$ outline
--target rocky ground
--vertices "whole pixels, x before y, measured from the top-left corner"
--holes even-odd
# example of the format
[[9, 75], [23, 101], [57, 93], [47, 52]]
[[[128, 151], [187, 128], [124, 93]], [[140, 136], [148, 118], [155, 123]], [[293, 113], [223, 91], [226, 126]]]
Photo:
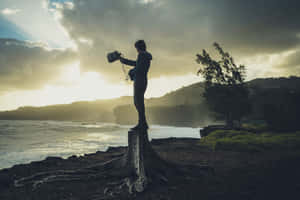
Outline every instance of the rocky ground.
[[[169, 200], [198, 200], [215, 199], [213, 200], [234, 199], [242, 200], [251, 199], [255, 200], [264, 199], [300, 199], [300, 153], [292, 149], [285, 151], [243, 152], [239, 152], [227, 150], [212, 150], [200, 144], [199, 139], [179, 139], [172, 138], [168, 139], [153, 140], [152, 145], [162, 158], [171, 162], [180, 164], [203, 165], [209, 165], [214, 168], [214, 175], [206, 176], [195, 178], [181, 176], [173, 177], [166, 183], [154, 185], [150, 185], [146, 192], [128, 198], [130, 199], [157, 200], [162, 199]], [[14, 188], [14, 180], [40, 172], [67, 169], [78, 169], [101, 162], [107, 161], [123, 153], [126, 149], [124, 146], [119, 148], [110, 148], [105, 152], [98, 152], [79, 157], [73, 156], [66, 159], [51, 157], [39, 162], [33, 162], [29, 164], [17, 165], [9, 169], [0, 170], [0, 200], [84, 200], [99, 199], [99, 194], [103, 194], [105, 184], [111, 177], [104, 177], [93, 180], [85, 181], [54, 182], [42, 185], [36, 189], [29, 186]], [[199, 174], [195, 170], [194, 174]], [[124, 199], [120, 197], [116, 199]]]

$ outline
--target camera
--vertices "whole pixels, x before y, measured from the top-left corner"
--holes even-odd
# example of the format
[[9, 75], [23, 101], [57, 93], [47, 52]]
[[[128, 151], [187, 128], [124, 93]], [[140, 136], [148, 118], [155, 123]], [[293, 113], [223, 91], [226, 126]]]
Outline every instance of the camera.
[[[115, 62], [115, 61], [120, 59], [121, 55], [121, 53], [117, 51], [112, 52], [107, 54], [107, 59], [109, 63]], [[126, 71], [123, 64], [122, 66], [123, 70], [125, 77], [126, 75], [126, 79], [127, 81], [129, 76], [131, 80], [134, 81], [135, 79], [135, 68], [130, 70], [128, 73], [128, 76]]]
[[121, 53], [117, 52], [119, 51], [113, 51], [115, 52], [108, 53], [107, 56], [108, 62], [112, 63], [113, 62], [120, 59]]

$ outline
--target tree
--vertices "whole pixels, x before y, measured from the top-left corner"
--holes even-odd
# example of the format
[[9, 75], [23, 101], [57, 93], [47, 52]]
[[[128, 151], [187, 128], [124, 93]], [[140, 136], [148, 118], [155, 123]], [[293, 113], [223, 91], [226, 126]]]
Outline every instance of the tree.
[[228, 52], [224, 52], [218, 43], [214, 43], [213, 45], [222, 58], [218, 61], [212, 59], [210, 55], [203, 49], [202, 54], [197, 54], [197, 62], [203, 66], [198, 70], [198, 75], [200, 74], [204, 77], [205, 81], [205, 87], [204, 96], [208, 104], [212, 110], [226, 119], [226, 125], [232, 127], [234, 120], [238, 120], [240, 125], [241, 118], [250, 111], [249, 94], [248, 90], [244, 82], [246, 74], [245, 73], [245, 65], [236, 65], [233, 59]]

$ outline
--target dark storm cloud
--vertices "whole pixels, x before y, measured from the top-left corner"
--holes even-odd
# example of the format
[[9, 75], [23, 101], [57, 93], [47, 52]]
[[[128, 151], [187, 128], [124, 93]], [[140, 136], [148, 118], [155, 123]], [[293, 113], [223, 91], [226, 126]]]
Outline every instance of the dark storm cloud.
[[300, 22], [300, 2], [296, 0], [254, 0], [250, 1], [240, 0], [156, 0], [145, 3], [141, 0], [74, 0], [74, 9], [63, 9], [63, 24], [78, 45], [81, 62], [81, 67], [85, 70], [97, 71], [113, 79], [120, 69], [113, 65], [107, 65], [105, 58], [107, 52], [116, 49], [124, 51], [128, 57], [135, 58], [133, 44], [136, 40], [142, 38], [147, 41], [154, 57], [154, 64], [151, 70], [151, 77], [157, 77], [161, 75], [182, 75], [188, 73], [195, 73], [195, 54], [204, 48], [208, 48], [213, 42], [217, 41], [229, 51], [240, 58], [264, 54], [280, 53], [297, 48], [299, 44]]
[[300, 33], [300, 14], [299, 10], [300, 6], [300, 1], [294, 0], [289, 0], [285, 1], [279, 0], [254, 0], [250, 1], [234, 0], [227, 0], [225, 1], [218, 1], [218, 6], [214, 12], [212, 20], [212, 31], [216, 39], [222, 41], [231, 48], [245, 51], [247, 53], [268, 53], [279, 52], [299, 46], [300, 38], [296, 35]]
[[60, 74], [61, 70], [64, 65], [74, 61], [75, 55], [73, 52], [66, 50], [65, 51], [59, 50], [47, 50], [43, 44], [25, 42], [13, 39], [0, 39], [0, 93], [16, 90], [25, 90], [40, 89], [45, 85], [52, 82], [53, 83]]

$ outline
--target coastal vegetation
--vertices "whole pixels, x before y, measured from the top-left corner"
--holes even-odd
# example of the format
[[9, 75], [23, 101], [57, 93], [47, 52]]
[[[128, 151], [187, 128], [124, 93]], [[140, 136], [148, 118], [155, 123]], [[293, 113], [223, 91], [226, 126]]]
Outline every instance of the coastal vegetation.
[[276, 151], [289, 151], [300, 150], [300, 131], [288, 132], [275, 132], [264, 130], [266, 131], [250, 131], [246, 129], [236, 130], [226, 130], [220, 129], [212, 132], [207, 136], [203, 137], [200, 141], [200, 144], [209, 148], [213, 151], [219, 151], [224, 150], [244, 152], [253, 152]]

